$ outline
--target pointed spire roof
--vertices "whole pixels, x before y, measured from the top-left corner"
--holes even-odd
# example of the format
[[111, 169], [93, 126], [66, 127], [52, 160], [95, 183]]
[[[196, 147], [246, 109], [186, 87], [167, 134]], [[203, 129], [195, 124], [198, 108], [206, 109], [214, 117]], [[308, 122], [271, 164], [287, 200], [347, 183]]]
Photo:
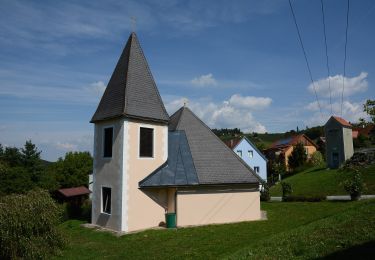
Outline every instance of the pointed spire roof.
[[167, 123], [169, 118], [146, 60], [136, 35], [133, 31], [130, 36], [116, 66], [95, 113], [90, 122], [94, 123], [100, 121], [125, 116], [123, 117], [135, 118], [145, 120], [157, 121]]
[[170, 117], [169, 130], [172, 131], [180, 130], [185, 132], [188, 143], [199, 182], [199, 184], [212, 184], [216, 185], [225, 184], [252, 184], [259, 183], [260, 177], [241, 159], [214, 134], [209, 127], [202, 122], [188, 107], [182, 107]]

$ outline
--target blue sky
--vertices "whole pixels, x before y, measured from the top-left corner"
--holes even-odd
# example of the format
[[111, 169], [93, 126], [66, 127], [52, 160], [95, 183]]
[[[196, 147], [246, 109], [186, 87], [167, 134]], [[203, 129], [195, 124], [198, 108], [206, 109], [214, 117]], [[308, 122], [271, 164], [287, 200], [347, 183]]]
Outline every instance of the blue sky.
[[[27, 139], [31, 139], [42, 151], [42, 157], [53, 161], [71, 150], [92, 151], [93, 127], [89, 122], [132, 28], [130, 16], [137, 17], [136, 31], [167, 109], [170, 115], [188, 100], [188, 106], [202, 118], [210, 127], [237, 127], [250, 132], [278, 132], [325, 123], [330, 113], [329, 96], [320, 1], [302, 0], [292, 1], [310, 63], [323, 115], [319, 112], [287, 0], [244, 1], [33, 1], [0, 0], [0, 144], [21, 147]], [[351, 1], [347, 56], [347, 68], [343, 108], [343, 117], [352, 122], [363, 116], [362, 105], [367, 98], [374, 98], [375, 52], [375, 1]], [[325, 0], [326, 23], [333, 106], [334, 114], [341, 114], [341, 96], [345, 37], [346, 1]]]

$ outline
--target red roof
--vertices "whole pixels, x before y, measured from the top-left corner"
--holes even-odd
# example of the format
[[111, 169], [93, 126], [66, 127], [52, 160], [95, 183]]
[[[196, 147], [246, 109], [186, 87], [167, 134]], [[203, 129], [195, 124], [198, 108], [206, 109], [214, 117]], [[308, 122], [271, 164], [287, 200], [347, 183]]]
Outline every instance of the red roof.
[[301, 135], [291, 136], [290, 137], [283, 139], [279, 140], [273, 143], [271, 146], [268, 150], [276, 149], [279, 150], [284, 150], [301, 142], [302, 143], [306, 146], [307, 145], [311, 145], [316, 147], [317, 149], [317, 145], [309, 138], [305, 135], [303, 134], [299, 134]]
[[75, 196], [86, 195], [90, 193], [90, 190], [87, 188], [83, 186], [81, 186], [79, 187], [68, 188], [60, 189], [57, 191], [66, 197], [71, 197]]
[[345, 126], [352, 127], [352, 126], [349, 122], [342, 118], [337, 116], [331, 116], [342, 125]]
[[363, 135], [367, 137], [369, 137], [370, 133], [374, 130], [375, 132], [375, 125], [371, 125], [373, 124], [369, 125], [368, 125], [364, 127], [358, 127], [352, 130], [354, 131], [352, 132], [357, 131], [358, 133], [358, 135]]

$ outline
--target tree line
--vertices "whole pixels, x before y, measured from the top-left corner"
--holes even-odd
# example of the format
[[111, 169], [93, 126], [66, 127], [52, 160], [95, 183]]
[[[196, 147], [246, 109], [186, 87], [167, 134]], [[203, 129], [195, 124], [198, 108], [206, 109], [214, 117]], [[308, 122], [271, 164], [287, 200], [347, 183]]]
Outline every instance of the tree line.
[[51, 192], [60, 188], [74, 187], [77, 186], [88, 185], [88, 176], [92, 171], [93, 160], [89, 152], [67, 152], [63, 158], [59, 158], [57, 162], [50, 163], [41, 159], [41, 152], [31, 140], [27, 140], [22, 148], [12, 147], [5, 147], [0, 143], [0, 196], [16, 193], [23, 193], [36, 188], [41, 188]]

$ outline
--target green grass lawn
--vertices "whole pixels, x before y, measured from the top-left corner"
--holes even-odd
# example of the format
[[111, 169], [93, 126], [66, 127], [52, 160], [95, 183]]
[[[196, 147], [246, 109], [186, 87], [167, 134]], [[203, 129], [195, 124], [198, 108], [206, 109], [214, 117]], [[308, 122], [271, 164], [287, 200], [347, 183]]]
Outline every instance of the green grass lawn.
[[[307, 170], [292, 176], [284, 179], [284, 181], [290, 183], [292, 187], [293, 191], [292, 195], [299, 196], [318, 196], [341, 195], [347, 195], [347, 193], [344, 189], [340, 182], [342, 182], [344, 173], [340, 172], [337, 170], [311, 168]], [[361, 171], [363, 174], [363, 178], [367, 188], [363, 194], [375, 194], [375, 165], [362, 169]], [[280, 183], [275, 185], [276, 186], [271, 187], [270, 192], [271, 196], [282, 196], [281, 187]]]
[[[277, 251], [286, 248], [285, 256], [300, 255], [310, 256], [323, 248], [321, 255], [326, 255], [353, 245], [366, 242], [375, 238], [374, 226], [375, 222], [375, 201], [361, 201], [357, 202], [281, 203], [262, 203], [262, 209], [267, 211], [269, 220], [265, 221], [245, 222], [233, 224], [215, 225], [191, 228], [182, 228], [175, 230], [150, 230], [118, 237], [106, 232], [102, 232], [84, 228], [80, 226], [81, 222], [72, 220], [64, 223], [60, 227], [68, 236], [69, 244], [59, 257], [67, 259], [98, 259], [102, 258], [121, 259], [126, 259], [198, 258], [202, 259], [213, 258], [245, 258], [253, 256], [257, 258], [278, 258]], [[310, 242], [319, 243], [323, 239], [333, 239], [323, 245], [314, 247], [310, 254]], [[363, 237], [356, 236], [352, 239], [349, 238], [357, 232], [365, 232]], [[329, 236], [324, 232], [316, 232], [316, 228], [330, 232]], [[358, 225], [351, 225], [353, 221], [357, 219], [361, 221]], [[337, 234], [333, 231], [336, 226], [341, 228]], [[309, 238], [306, 243], [301, 242], [305, 237]], [[371, 231], [367, 231], [368, 225], [372, 225]], [[294, 246], [301, 244], [301, 250]], [[338, 239], [338, 246], [334, 243]], [[347, 228], [346, 233], [343, 228]]]
[[363, 202], [357, 206], [329, 217], [324, 218], [288, 231], [273, 235], [260, 242], [238, 251], [229, 258], [234, 259], [242, 259], [246, 258], [257, 259], [291, 259], [295, 258], [302, 259], [314, 259], [318, 258], [333, 259], [373, 259], [375, 252], [375, 233], [374, 229], [375, 225], [375, 201], [371, 201]]

